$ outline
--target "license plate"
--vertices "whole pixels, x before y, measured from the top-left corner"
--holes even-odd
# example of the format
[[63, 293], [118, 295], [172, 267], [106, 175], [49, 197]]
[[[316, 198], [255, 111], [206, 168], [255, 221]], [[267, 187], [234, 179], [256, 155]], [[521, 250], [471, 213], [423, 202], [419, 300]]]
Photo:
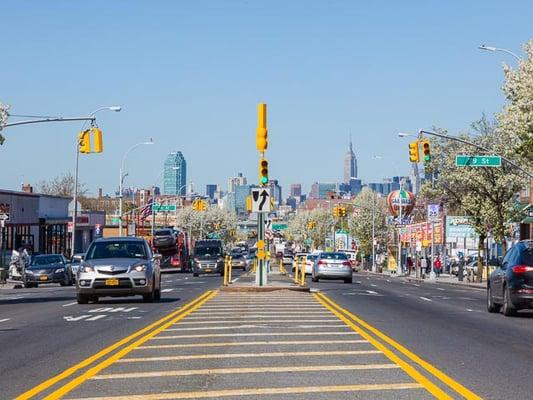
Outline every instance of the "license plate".
[[119, 280], [117, 279], [106, 279], [105, 284], [107, 286], [118, 286], [119, 284]]
[[210, 268], [206, 268], [205, 270], [206, 272], [210, 272], [213, 270]]
[[48, 280], [48, 277], [46, 276], [40, 276], [40, 278], [38, 278], [42, 281], [44, 281]]

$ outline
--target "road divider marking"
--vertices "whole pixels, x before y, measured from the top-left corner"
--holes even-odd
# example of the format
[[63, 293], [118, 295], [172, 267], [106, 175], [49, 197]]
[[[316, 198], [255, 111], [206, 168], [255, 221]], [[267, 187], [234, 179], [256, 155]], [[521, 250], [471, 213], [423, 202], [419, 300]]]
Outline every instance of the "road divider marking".
[[[202, 327], [180, 328], [170, 328], [165, 331], [194, 331], [217, 330], [221, 330], [244, 329], [271, 328], [271, 326], [265, 325], [259, 325], [248, 324], [244, 325], [238, 325], [223, 327]], [[347, 328], [345, 324], [331, 324], [329, 325], [298, 325], [293, 327], [289, 326], [281, 327], [284, 329], [296, 329], [305, 328], [309, 329], [320, 328], [330, 328], [334, 327], [339, 328]], [[276, 327], [279, 333], [283, 333], [280, 329], [280, 327]]]
[[[371, 333], [429, 373], [453, 390], [468, 400], [481, 400], [481, 397], [471, 391], [438, 369], [415, 354], [405, 347], [352, 313], [334, 302], [328, 297], [321, 293], [314, 295], [321, 303], [355, 330], [359, 332], [362, 337], [368, 340], [379, 349], [385, 349], [384, 353], [394, 362], [398, 362], [407, 373], [406, 368], [415, 376], [422, 380], [415, 379], [420, 383], [436, 397], [440, 399], [451, 399], [451, 397], [422, 375], [406, 362], [393, 353], [386, 347], [371, 336], [366, 331]], [[389, 355], [395, 357], [392, 360]]]
[[85, 320], [87, 321], [95, 321], [106, 317], [106, 315], [96, 315], [89, 318]]
[[161, 292], [164, 293], [172, 292], [174, 289], [162, 289]]
[[74, 305], [78, 304], [76, 303], [78, 302], [70, 302], [72, 303], [68, 303], [61, 306], [64, 307], [68, 307]]
[[368, 343], [368, 340], [331, 340], [327, 341], [321, 340], [312, 340], [310, 341], [266, 341], [244, 342], [228, 342], [212, 343], [170, 344], [138, 346], [135, 350], [174, 348], [196, 348], [219, 347], [233, 347], [263, 345], [261, 346], [282, 345], [321, 345], [344, 344], [355, 344]]
[[10, 318], [3, 318], [5, 319], [0, 319], [0, 322], [6, 322], [10, 320]]
[[172, 377], [202, 375], [242, 374], [271, 373], [292, 372], [297, 371], [298, 373], [307, 372], [334, 371], [374, 370], [381, 369], [395, 369], [400, 367], [396, 364], [388, 363], [386, 364], [363, 364], [341, 365], [302, 365], [277, 367], [273, 366], [269, 367], [251, 367], [229, 368], [221, 368], [188, 370], [151, 371], [97, 375], [91, 378], [91, 380], [128, 379], [147, 378]]
[[228, 318], [236, 318], [240, 317], [245, 318], [272, 318], [273, 316], [281, 318], [289, 318], [293, 319], [298, 316], [303, 314], [307, 316], [307, 315], [316, 316], [329, 316], [332, 314], [325, 312], [317, 312], [306, 314], [308, 313], [278, 313], [256, 314], [249, 314], [245, 313], [237, 314], [226, 314], [210, 316], [192, 316], [187, 318], [187, 320], [205, 320], [220, 319], [222, 315]]
[[[239, 323], [243, 324], [264, 323], [294, 323], [294, 319], [282, 320], [278, 319], [268, 320], [247, 320], [243, 318], [238, 320], [227, 320], [205, 321], [184, 321], [180, 322], [180, 325], [185, 325], [214, 324], [219, 325], [217, 324]], [[321, 319], [298, 320], [298, 322], [303, 323], [315, 323], [330, 322], [338, 322], [338, 319], [328, 318], [323, 318]]]
[[432, 300], [426, 297], [420, 296], [419, 298], [422, 300], [426, 301], [431, 302]]
[[318, 332], [289, 332], [281, 333], [277, 332], [259, 333], [256, 332], [252, 333], [245, 333], [211, 334], [185, 335], [159, 336], [152, 338], [152, 340], [182, 339], [187, 339], [204, 338], [227, 337], [246, 337], [269, 336], [331, 336], [358, 335], [358, 333], [353, 331], [340, 332], [336, 331], [330, 332], [324, 332], [320, 331]]
[[46, 390], [61, 381], [71, 376], [82, 369], [85, 368], [114, 351], [135, 339], [145, 334], [165, 322], [171, 320], [175, 317], [180, 315], [198, 304], [203, 304], [202, 302], [217, 292], [208, 291], [177, 310], [172, 312], [166, 316], [124, 338], [121, 340], [103, 349], [97, 353], [91, 356], [38, 385], [18, 396], [15, 400], [24, 400], [29, 399]]
[[349, 385], [327, 386], [312, 386], [272, 388], [250, 388], [219, 390], [209, 391], [191, 392], [160, 393], [137, 395], [96, 397], [82, 398], [78, 398], [75, 400], [165, 400], [198, 399], [228, 397], [253, 396], [262, 395], [279, 395], [300, 394], [321, 393], [356, 392], [394, 390], [406, 390], [421, 389], [422, 385], [415, 383], [393, 383], [389, 384], [367, 384]]
[[299, 357], [313, 357], [336, 356], [370, 355], [382, 355], [382, 352], [378, 350], [349, 350], [345, 351], [333, 351], [287, 352], [249, 353], [236, 353], [214, 354], [183, 355], [177, 356], [163, 356], [143, 357], [127, 358], [118, 360], [117, 363], [155, 362], [166, 361], [182, 361], [191, 360], [214, 359], [252, 358]]
[[124, 307], [106, 307], [102, 308], [98, 308], [90, 310], [88, 310], [88, 312], [95, 313], [104, 313], [106, 312], [111, 313], [126, 312], [130, 312], [138, 309], [138, 307], [132, 307], [128, 308]]

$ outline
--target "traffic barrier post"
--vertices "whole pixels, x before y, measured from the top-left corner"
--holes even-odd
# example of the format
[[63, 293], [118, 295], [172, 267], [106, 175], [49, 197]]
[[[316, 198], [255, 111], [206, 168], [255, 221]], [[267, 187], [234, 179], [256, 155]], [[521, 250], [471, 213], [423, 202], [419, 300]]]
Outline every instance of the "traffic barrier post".
[[226, 286], [228, 285], [228, 256], [225, 256], [224, 261], [224, 272], [223, 285]]
[[297, 259], [294, 272], [294, 282], [295, 284], [299, 284], [299, 280], [298, 276], [300, 267], [300, 259]]
[[301, 262], [301, 266], [300, 279], [301, 279], [300, 284], [301, 286], [305, 286], [305, 270], [306, 264], [302, 258], [300, 262]]
[[228, 268], [228, 283], [232, 283], [232, 256], [229, 257]]

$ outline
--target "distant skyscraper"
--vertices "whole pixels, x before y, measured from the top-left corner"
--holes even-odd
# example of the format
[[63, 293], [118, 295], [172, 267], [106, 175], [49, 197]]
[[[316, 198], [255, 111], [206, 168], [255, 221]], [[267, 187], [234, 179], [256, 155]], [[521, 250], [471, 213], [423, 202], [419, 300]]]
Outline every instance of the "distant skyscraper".
[[310, 193], [309, 198], [316, 199], [324, 199], [328, 197], [328, 193], [332, 193], [330, 192], [336, 193], [337, 191], [337, 184], [335, 183], [314, 183], [311, 188], [311, 192]]
[[215, 194], [217, 190], [217, 185], [215, 184], [207, 184], [206, 187], [206, 196], [211, 200], [215, 198]]
[[268, 185], [270, 188], [271, 192], [271, 196], [278, 205], [281, 204], [282, 200], [282, 187], [279, 185], [278, 180], [274, 179], [270, 179]]
[[228, 192], [230, 192], [234, 193], [235, 191], [236, 186], [246, 185], [247, 183], [247, 178], [243, 176], [243, 174], [238, 172], [238, 176], [233, 178], [230, 178], [228, 182]]
[[164, 188], [163, 190], [165, 195], [186, 195], [187, 188], [186, 187], [186, 175], [187, 171], [185, 158], [180, 151], [176, 151], [169, 154], [165, 160], [164, 165]]
[[302, 193], [302, 185], [300, 184], [291, 184], [290, 189], [290, 196], [293, 197], [300, 197]]
[[344, 159], [344, 183], [350, 183], [350, 179], [357, 178], [357, 159], [354, 152], [353, 153], [353, 148], [351, 139], [350, 138], [349, 149]]

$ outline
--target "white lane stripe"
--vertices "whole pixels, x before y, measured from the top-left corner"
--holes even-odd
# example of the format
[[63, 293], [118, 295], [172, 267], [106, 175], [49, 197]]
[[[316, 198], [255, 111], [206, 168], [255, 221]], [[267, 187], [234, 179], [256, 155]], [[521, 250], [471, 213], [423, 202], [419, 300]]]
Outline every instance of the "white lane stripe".
[[445, 291], [445, 289], [443, 288], [436, 288], [438, 289], [436, 290]]
[[230, 347], [253, 346], [258, 346], [262, 345], [266, 346], [297, 345], [322, 345], [320, 346], [338, 344], [357, 344], [368, 343], [368, 341], [363, 339], [359, 339], [355, 340], [331, 340], [327, 341], [323, 340], [293, 341], [263, 341], [241, 342], [200, 343], [182, 344], [184, 343], [172, 344], [144, 345], [134, 349], [152, 349], [175, 348], [196, 348], [219, 347]]
[[[245, 313], [239, 313], [235, 314], [231, 313], [226, 314], [206, 316], [193, 316], [187, 317], [187, 320], [200, 320], [219, 319], [223, 317], [232, 318], [270, 318], [274, 317], [287, 318], [293, 319], [303, 314], [304, 313], [259, 313], [255, 314]], [[321, 313], [314, 313], [306, 314], [306, 317], [317, 317], [326, 316], [331, 317], [331, 313], [319, 312]]]
[[428, 298], [421, 296], [419, 298], [426, 301], [431, 302], [432, 300]]
[[162, 289], [161, 292], [164, 293], [172, 292], [174, 289]]
[[157, 336], [150, 339], [152, 340], [179, 339], [213, 338], [220, 337], [248, 337], [271, 336], [334, 336], [355, 335], [359, 335], [359, 333], [352, 331], [332, 331], [328, 332], [322, 331], [316, 332], [288, 332], [282, 333], [276, 332], [256, 333], [258, 332], [248, 333], [233, 333], [211, 334], [203, 334], [183, 335], [161, 336]]
[[73, 303], [69, 303], [62, 305], [62, 307], [66, 307], [71, 306], [77, 304], [77, 302], [71, 302]]
[[106, 315], [98, 315], [94, 316], [90, 318], [86, 319], [86, 321], [95, 321], [106, 317]]
[[[267, 325], [248, 324], [244, 325], [238, 325], [223, 327], [203, 327], [181, 328], [169, 328], [164, 331], [194, 331], [217, 330], [245, 329], [256, 329], [260, 328], [271, 329], [271, 326]], [[281, 328], [288, 329], [293, 329], [302, 328], [306, 329], [317, 328], [349, 328], [345, 324], [341, 324], [333, 325], [334, 324], [326, 325], [305, 325], [287, 326]], [[282, 334], [278, 327], [278, 333]]]
[[10, 318], [3, 318], [5, 319], [0, 319], [0, 322], [6, 322], [10, 320]]
[[[189, 321], [185, 319], [176, 323], [175, 325], [179, 324], [182, 325], [193, 325], [214, 324], [218, 324], [239, 323], [244, 324], [263, 323], [295, 323], [294, 319], [282, 320], [277, 319], [275, 320], [248, 320], [244, 319], [240, 320], [228, 320], [206, 321]], [[324, 318], [322, 319], [298, 320], [297, 323], [311, 323], [334, 322], [338, 322], [338, 318]]]

